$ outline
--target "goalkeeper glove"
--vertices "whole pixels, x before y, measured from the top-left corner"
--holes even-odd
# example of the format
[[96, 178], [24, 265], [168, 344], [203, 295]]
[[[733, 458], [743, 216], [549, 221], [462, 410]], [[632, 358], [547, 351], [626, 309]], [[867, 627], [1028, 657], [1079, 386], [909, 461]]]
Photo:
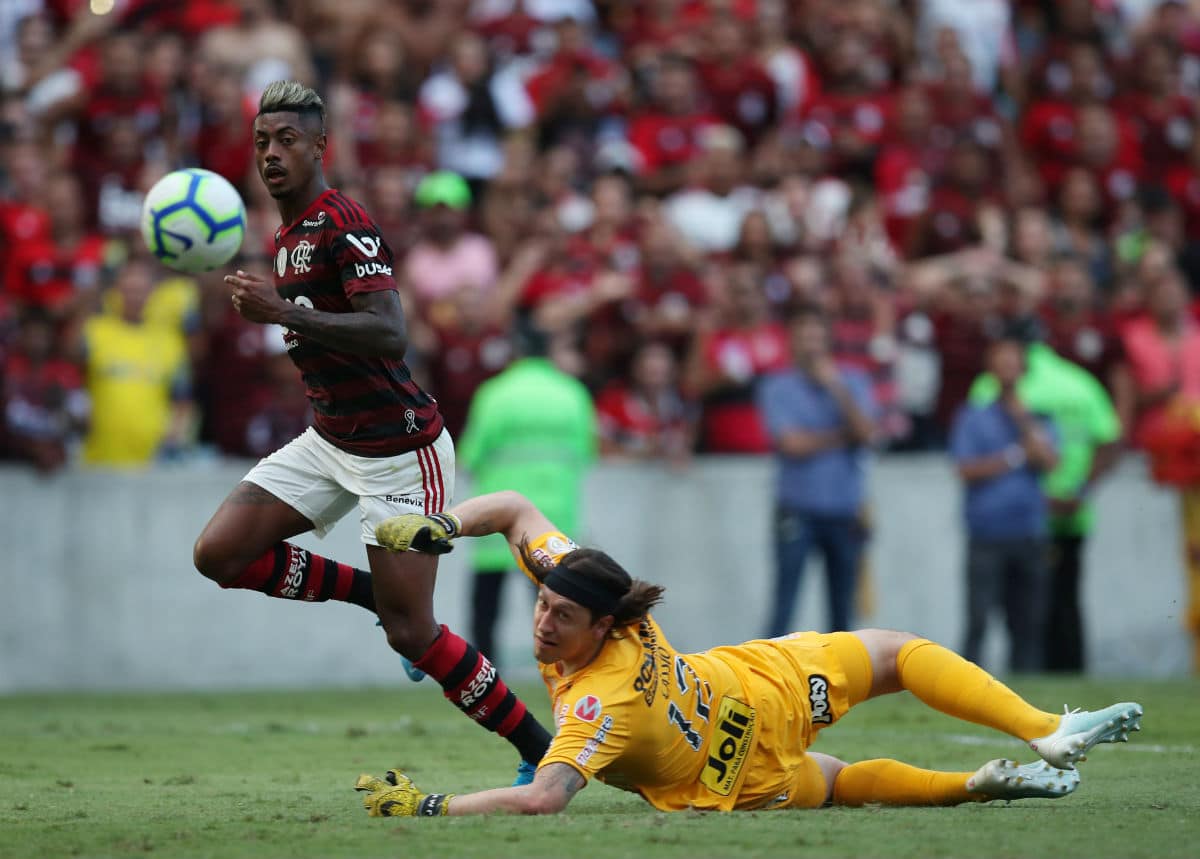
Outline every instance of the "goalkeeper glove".
[[427, 516], [416, 514], [404, 514], [386, 519], [375, 528], [375, 535], [380, 546], [394, 552], [413, 551], [437, 555], [448, 553], [453, 549], [452, 542], [461, 532], [461, 522], [455, 515], [446, 513], [435, 513]]
[[453, 798], [454, 794], [421, 794], [408, 776], [395, 769], [387, 771], [386, 781], [369, 775], [360, 775], [354, 789], [365, 793], [363, 804], [370, 816], [445, 816], [448, 812], [449, 801]]

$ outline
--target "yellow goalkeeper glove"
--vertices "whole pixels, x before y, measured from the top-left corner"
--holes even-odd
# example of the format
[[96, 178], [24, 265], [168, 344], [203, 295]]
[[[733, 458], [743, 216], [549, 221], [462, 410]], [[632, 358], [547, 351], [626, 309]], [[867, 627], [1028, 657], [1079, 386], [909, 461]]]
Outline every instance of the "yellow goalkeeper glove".
[[412, 551], [437, 555], [448, 553], [453, 549], [452, 542], [461, 532], [461, 522], [455, 515], [446, 513], [435, 513], [427, 516], [418, 514], [404, 514], [386, 519], [375, 528], [376, 539], [381, 547], [397, 552]]
[[408, 776], [395, 769], [387, 771], [386, 781], [369, 775], [360, 775], [354, 789], [365, 793], [363, 804], [371, 817], [392, 816], [446, 816], [452, 794], [421, 794]]

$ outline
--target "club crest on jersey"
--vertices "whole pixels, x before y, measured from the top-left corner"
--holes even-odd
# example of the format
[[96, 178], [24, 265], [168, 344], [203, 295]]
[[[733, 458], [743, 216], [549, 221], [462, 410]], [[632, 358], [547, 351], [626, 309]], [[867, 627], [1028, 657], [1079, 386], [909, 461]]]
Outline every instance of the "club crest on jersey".
[[300, 274], [308, 273], [311, 269], [311, 261], [315, 245], [307, 240], [301, 240], [293, 249], [291, 253], [291, 261], [292, 267], [295, 273]]
[[374, 258], [379, 252], [381, 244], [379, 239], [374, 237], [365, 235], [361, 236], [356, 236], [347, 232], [346, 238], [362, 255], [368, 258]]
[[573, 713], [576, 717], [585, 722], [593, 722], [601, 715], [602, 707], [600, 699], [593, 695], [589, 694], [580, 699], [575, 705]]
[[280, 248], [277, 253], [275, 261], [275, 269], [277, 276], [283, 278], [286, 274], [288, 256], [288, 252], [287, 248]]

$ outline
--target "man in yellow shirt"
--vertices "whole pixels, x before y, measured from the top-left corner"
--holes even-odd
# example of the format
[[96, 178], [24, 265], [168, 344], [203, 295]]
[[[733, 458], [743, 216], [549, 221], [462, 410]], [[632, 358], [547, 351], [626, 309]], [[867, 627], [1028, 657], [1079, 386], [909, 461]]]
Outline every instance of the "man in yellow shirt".
[[113, 290], [120, 312], [96, 314], [86, 322], [82, 334], [88, 391], [93, 403], [91, 426], [84, 442], [83, 459], [89, 465], [122, 467], [141, 466], [182, 445], [187, 438], [193, 412], [190, 388], [190, 371], [185, 340], [179, 330], [149, 321], [145, 314], [155, 286], [152, 263], [138, 256], [127, 260], [118, 273]]
[[[884, 630], [796, 634], [691, 654], [676, 653], [648, 611], [661, 600], [663, 588], [634, 579], [604, 552], [578, 547], [519, 493], [502, 492], [471, 499], [434, 518], [410, 514], [386, 520], [376, 528], [380, 545], [395, 551], [446, 552], [457, 537], [504, 533], [524, 571], [540, 585], [534, 618], [534, 652], [553, 700], [557, 732], [530, 785], [459, 795], [421, 793], [403, 773], [391, 769], [385, 779], [361, 775], [356, 785], [371, 816], [442, 816], [506, 811], [532, 814], [559, 812], [591, 777], [639, 794], [659, 810], [735, 810], [820, 807], [827, 804], [951, 805], [971, 801], [1061, 796], [1073, 792], [1080, 779], [1073, 766], [1096, 743], [1123, 741], [1140, 726], [1141, 705], [1123, 702], [1099, 711], [1056, 715], [1036, 709], [978, 667], [937, 644], [906, 633]], [[818, 734], [863, 700], [904, 689], [941, 711], [1022, 738], [1043, 760], [1021, 766], [1010, 760], [990, 761], [975, 772], [934, 772], [887, 759], [849, 763], [808, 750]]]

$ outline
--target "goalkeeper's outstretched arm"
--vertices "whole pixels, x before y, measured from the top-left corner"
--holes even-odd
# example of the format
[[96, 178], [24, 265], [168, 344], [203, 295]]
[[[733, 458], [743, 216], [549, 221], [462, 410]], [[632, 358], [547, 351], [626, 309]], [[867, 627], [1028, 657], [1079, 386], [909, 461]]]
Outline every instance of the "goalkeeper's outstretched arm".
[[389, 770], [386, 780], [367, 775], [360, 776], [355, 788], [364, 793], [363, 804], [371, 816], [458, 816], [502, 812], [532, 815], [558, 813], [564, 809], [576, 793], [587, 784], [584, 776], [568, 764], [555, 762], [539, 769], [533, 782], [528, 785], [500, 788], [468, 794], [422, 793], [408, 776], [398, 770]]
[[475, 497], [454, 505], [445, 512], [459, 519], [461, 535], [478, 537], [496, 533], [503, 534], [511, 545], [516, 546], [524, 539], [531, 539], [547, 532], [557, 530], [555, 526], [528, 498], [516, 491], [506, 490]]
[[520, 542], [557, 530], [547, 517], [523, 495], [514, 491], [501, 491], [480, 496], [460, 503], [443, 512], [428, 515], [406, 514], [386, 519], [376, 527], [376, 537], [380, 546], [393, 551], [415, 551], [433, 554], [441, 554], [451, 551], [453, 541], [461, 536], [483, 536], [495, 533], [503, 534], [512, 548], [515, 557], [520, 558]]

